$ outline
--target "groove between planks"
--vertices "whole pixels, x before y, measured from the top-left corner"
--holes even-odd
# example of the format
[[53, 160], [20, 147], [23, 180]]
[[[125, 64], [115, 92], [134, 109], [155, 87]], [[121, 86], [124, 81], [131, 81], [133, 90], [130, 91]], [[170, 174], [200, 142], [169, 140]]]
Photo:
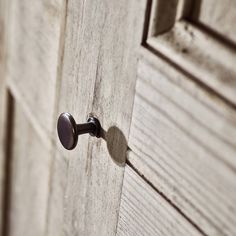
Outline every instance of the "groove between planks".
[[236, 111], [222, 103], [220, 99], [211, 96], [200, 88], [194, 82], [185, 79], [183, 75], [167, 65], [159, 59], [155, 68], [143, 59], [139, 64], [139, 70], [130, 135], [128, 144], [132, 151], [128, 158], [131, 164], [140, 172], [193, 222], [207, 234], [222, 235], [233, 234], [235, 221], [234, 208], [236, 198], [235, 165], [236, 129], [235, 124]]
[[127, 165], [125, 169], [124, 181], [122, 193], [120, 210], [118, 226], [117, 235], [205, 235], [200, 231], [187, 220], [171, 205], [169, 203], [166, 199], [152, 188], [149, 184], [144, 181], [142, 177], [128, 165]]

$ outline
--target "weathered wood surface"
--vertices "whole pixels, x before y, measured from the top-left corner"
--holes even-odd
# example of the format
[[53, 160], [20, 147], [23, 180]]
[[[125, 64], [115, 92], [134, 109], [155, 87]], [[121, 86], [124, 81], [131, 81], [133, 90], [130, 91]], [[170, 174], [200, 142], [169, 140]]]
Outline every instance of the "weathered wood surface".
[[155, 50], [162, 54], [187, 73], [192, 75], [193, 78], [200, 81], [212, 89], [232, 103], [236, 104], [236, 95], [235, 91], [236, 87], [236, 70], [235, 66], [236, 56], [236, 48], [225, 44], [220, 41], [193, 25], [186, 21], [181, 21], [174, 24], [175, 26], [165, 33], [156, 37], [152, 37], [147, 40], [147, 43]]
[[172, 235], [203, 235], [191, 224], [174, 208], [170, 204], [166, 199], [153, 189], [132, 169], [128, 166], [126, 166], [125, 170], [121, 200], [118, 226], [117, 227], [117, 235], [122, 236], [122, 235], [127, 236], [140, 235], [144, 236], [151, 235], [159, 236]]
[[8, 33], [9, 35], [7, 52], [8, 54], [8, 62], [7, 70], [8, 84], [17, 91], [19, 97], [23, 99], [33, 119], [37, 121], [39, 126], [38, 130], [47, 134], [47, 137], [50, 137], [53, 128], [54, 116], [54, 111], [57, 83], [57, 70], [61, 67], [57, 64], [60, 60], [61, 40], [61, 28], [65, 19], [65, 1], [61, 0], [53, 0], [31, 1], [30, 3], [26, 0], [11, 0], [9, 3], [9, 12]]
[[[141, 0], [121, 1], [44, 0], [31, 2], [11, 0], [8, 28], [9, 39], [7, 47], [8, 63], [7, 71], [9, 88], [17, 102], [13, 140], [12, 187], [10, 223], [10, 235], [69, 235], [112, 235], [116, 234], [127, 145], [126, 140], [129, 134], [136, 76], [137, 50], [141, 42], [146, 1]], [[133, 151], [129, 154], [129, 160], [171, 203], [170, 205], [128, 167], [125, 179], [118, 232], [120, 234], [137, 232], [141, 224], [127, 214], [135, 207], [137, 219], [148, 223], [142, 229], [149, 234], [174, 234], [174, 228], [182, 235], [198, 234], [193, 224], [188, 223], [184, 214], [207, 234], [214, 235], [235, 235], [235, 218], [236, 186], [235, 182], [236, 116], [232, 103], [236, 103], [235, 83], [235, 50], [233, 46], [222, 46], [221, 42], [211, 37], [187, 22], [177, 22], [170, 31], [165, 34], [149, 38], [147, 42], [154, 52], [160, 52], [174, 63], [170, 66], [152, 54], [145, 55], [153, 66], [141, 60], [129, 145]], [[90, 111], [98, 117], [104, 129], [103, 139], [95, 139], [85, 135], [80, 137], [77, 148], [70, 152], [62, 150], [60, 143], [55, 150], [50, 151], [55, 137], [55, 122], [58, 115], [65, 111], [71, 112], [79, 123], [84, 122]], [[235, 31], [228, 26], [221, 28], [228, 22], [232, 22], [234, 15], [230, 8], [228, 17], [219, 17], [218, 5], [213, 9], [203, 0], [205, 7], [200, 13], [200, 21], [235, 42]], [[217, 96], [174, 69], [173, 66], [183, 69], [195, 79], [204, 83], [218, 94], [228, 100], [227, 104]], [[186, 10], [183, 4], [174, 20], [179, 20]], [[159, 221], [155, 224], [157, 215], [149, 214], [153, 211], [161, 216]], [[210, 20], [206, 12], [214, 12], [214, 17]], [[64, 32], [66, 36], [65, 43], [65, 54], [63, 59]], [[137, 195], [140, 204], [136, 203], [133, 193]], [[145, 193], [152, 204], [146, 202]], [[130, 192], [130, 184], [136, 187]], [[156, 228], [149, 224], [149, 220], [154, 223]], [[54, 156], [53, 165], [51, 169], [52, 156]], [[64, 30], [67, 15], [66, 33]], [[142, 214], [148, 214], [145, 220]], [[133, 205], [129, 205], [130, 198]], [[182, 4], [186, 1], [177, 1]], [[177, 212], [178, 207], [182, 213]], [[59, 104], [55, 111], [59, 99]]]
[[[78, 123], [85, 122], [87, 115], [91, 112], [97, 115], [106, 133], [109, 149], [104, 139], [90, 138], [86, 135], [80, 137], [76, 149], [70, 152], [61, 149], [61, 144], [57, 145], [59, 150], [55, 157], [53, 182], [51, 195], [49, 222], [48, 230], [50, 235], [114, 235], [116, 230], [124, 167], [116, 164], [111, 158], [115, 158], [118, 163], [124, 162], [127, 147], [126, 140], [128, 136], [131, 117], [136, 75], [137, 49], [141, 42], [145, 8], [145, 1], [115, 1], [87, 1], [73, 0], [68, 2], [65, 48], [62, 83], [59, 97], [60, 101], [58, 115], [65, 111], [72, 113]], [[115, 125], [119, 128], [110, 128]], [[62, 168], [61, 172], [56, 168]], [[59, 206], [57, 211], [55, 206]], [[64, 175], [58, 178], [60, 174]]]
[[236, 168], [236, 111], [213, 94], [208, 92], [166, 63], [144, 50], [144, 54], [148, 62], [143, 59], [139, 64], [138, 77], [130, 135], [128, 144], [132, 151], [129, 157], [130, 162], [165, 195], [193, 221], [209, 235], [234, 235], [236, 231], [235, 227], [236, 221], [236, 176], [235, 172]]
[[11, 215], [9, 225], [10, 231], [10, 235], [45, 235], [46, 232], [48, 208], [48, 193], [50, 185], [50, 175], [52, 156], [51, 152], [53, 141], [57, 136], [53, 132], [55, 129], [55, 122], [54, 115], [57, 99], [57, 90], [60, 79], [61, 64], [64, 42], [65, 9], [66, 5], [66, 1], [61, 0], [39, 1], [34, 1], [29, 4], [28, 1], [19, 1], [11, 0], [9, 3], [9, 18], [7, 30], [7, 34], [11, 36], [7, 42], [7, 84], [14, 98], [20, 106], [22, 111], [18, 111], [15, 118], [16, 128], [14, 131], [14, 140], [10, 141], [14, 143], [13, 154], [13, 175], [11, 207], [9, 211]]
[[27, 119], [21, 108], [20, 104], [16, 103], [15, 107], [13, 127], [14, 127], [12, 143], [11, 184], [10, 208], [9, 211], [10, 216], [9, 219], [9, 236], [28, 236], [32, 235], [39, 236], [45, 235], [46, 227], [48, 197], [49, 191], [50, 165], [51, 155], [50, 150], [44, 147], [41, 140]]
[[232, 103], [236, 104], [236, 95], [235, 91], [236, 85], [236, 73], [235, 64], [236, 56], [235, 37], [235, 30], [232, 26], [236, 19], [235, 9], [236, 5], [234, 0], [221, 1], [217, 0], [188, 1], [182, 0], [179, 1], [175, 0], [168, 1], [162, 0], [152, 0], [147, 38], [146, 42], [151, 49], [161, 54], [173, 62], [173, 65], [178, 67], [187, 73], [192, 75], [193, 78], [200, 81], [218, 93]]
[[198, 18], [198, 22], [202, 23], [213, 30], [214, 31], [220, 34], [224, 38], [226, 38], [230, 40], [234, 43], [236, 43], [236, 27], [235, 29], [234, 24], [236, 21], [236, 16], [235, 12], [236, 6], [236, 2], [233, 0], [201, 0], [199, 6]]

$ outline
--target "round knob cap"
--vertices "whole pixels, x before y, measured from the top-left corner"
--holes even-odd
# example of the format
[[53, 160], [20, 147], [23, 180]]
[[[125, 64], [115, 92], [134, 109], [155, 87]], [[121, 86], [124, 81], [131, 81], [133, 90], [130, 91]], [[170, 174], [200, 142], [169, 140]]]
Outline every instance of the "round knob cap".
[[61, 143], [66, 149], [70, 150], [74, 148], [77, 145], [78, 137], [76, 129], [77, 129], [76, 123], [72, 115], [68, 113], [62, 113], [59, 117], [58, 119], [57, 128], [59, 138]]
[[76, 124], [76, 123], [72, 115], [66, 112], [60, 115], [58, 119], [57, 128], [59, 138], [61, 143], [65, 149], [70, 150], [74, 149], [76, 147], [78, 140], [78, 135], [88, 133], [92, 136], [100, 137], [100, 128], [101, 130], [100, 122], [94, 117], [89, 117], [87, 123], [81, 124]]

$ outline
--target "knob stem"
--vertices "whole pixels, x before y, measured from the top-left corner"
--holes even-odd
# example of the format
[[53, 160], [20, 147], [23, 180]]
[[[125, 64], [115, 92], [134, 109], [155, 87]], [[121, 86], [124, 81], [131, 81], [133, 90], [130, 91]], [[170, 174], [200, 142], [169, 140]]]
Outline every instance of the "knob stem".
[[87, 133], [95, 134], [96, 130], [96, 127], [94, 123], [92, 122], [87, 122], [89, 123], [77, 124], [77, 134], [79, 135]]

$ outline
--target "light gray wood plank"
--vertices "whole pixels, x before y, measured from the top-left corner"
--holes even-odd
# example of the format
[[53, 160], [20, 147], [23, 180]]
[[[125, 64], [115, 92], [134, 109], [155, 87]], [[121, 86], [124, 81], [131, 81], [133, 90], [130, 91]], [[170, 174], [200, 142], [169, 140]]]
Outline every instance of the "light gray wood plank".
[[135, 235], [139, 236], [154, 235], [158, 236], [171, 235], [203, 235], [191, 224], [174, 208], [157, 192], [153, 189], [132, 169], [128, 166], [126, 166], [125, 171], [122, 192], [120, 209], [118, 226], [117, 231], [117, 235], [122, 236]]
[[65, 1], [61, 0], [49, 0], [31, 1], [30, 3], [26, 0], [19, 1], [15, 0], [9, 1], [9, 11], [8, 34], [10, 35], [7, 46], [8, 60], [7, 70], [8, 84], [16, 90], [19, 95], [18, 97], [24, 100], [29, 110], [31, 115], [38, 123], [40, 130], [50, 136], [52, 132], [54, 121], [54, 112], [57, 83], [57, 70], [61, 67], [57, 64], [61, 61], [61, 36], [61, 32], [65, 19]]
[[230, 40], [234, 43], [236, 43], [236, 30], [234, 26], [236, 19], [235, 8], [236, 10], [236, 2], [233, 0], [223, 0], [225, 1], [217, 0], [201, 0], [200, 3], [198, 17], [198, 21], [209, 27], [214, 31], [215, 31], [220, 34], [224, 37], [229, 39]]
[[[29, 159], [30, 169], [28, 175], [36, 178], [34, 172], [45, 172], [45, 178], [47, 182], [43, 182], [35, 183], [35, 187], [31, 181], [31, 185], [28, 189], [22, 189], [22, 192], [15, 193], [13, 201], [14, 203], [11, 214], [16, 214], [12, 218], [10, 224], [16, 225], [13, 234], [18, 235], [18, 230], [21, 235], [44, 235], [46, 231], [47, 209], [49, 184], [49, 176], [52, 158], [52, 153], [40, 151], [42, 149], [51, 150], [55, 136], [50, 136], [55, 126], [54, 114], [56, 103], [56, 93], [60, 77], [61, 63], [63, 52], [64, 36], [65, 14], [66, 1], [61, 0], [51, 1], [35, 1], [29, 4], [26, 0], [20, 2], [12, 0], [9, 7], [10, 17], [8, 28], [8, 34], [11, 36], [7, 46], [8, 58], [7, 64], [8, 86], [15, 99], [20, 105], [26, 119], [25, 124], [30, 123], [34, 128], [34, 133], [37, 133], [38, 137], [31, 140], [32, 147], [29, 151], [25, 150], [25, 155], [29, 155]], [[29, 194], [27, 199], [32, 199], [32, 207], [36, 208], [30, 221], [30, 202], [25, 209], [19, 205], [22, 197]], [[19, 170], [20, 180], [23, 185], [26, 177], [22, 172], [25, 170], [23, 166], [18, 165]], [[27, 219], [36, 228], [27, 229], [26, 225]], [[35, 196], [35, 192], [40, 191], [36, 188], [42, 188], [42, 196]], [[42, 157], [42, 162], [40, 162], [40, 156], [46, 153], [45, 157]], [[15, 135], [22, 135], [17, 133], [21, 129], [17, 129]], [[26, 134], [26, 138], [30, 139], [30, 134]], [[18, 146], [24, 145], [23, 140]], [[47, 185], [48, 189], [44, 188], [43, 184]], [[35, 154], [38, 159], [33, 160]], [[25, 140], [26, 143], [31, 141]], [[45, 165], [45, 158], [47, 162]], [[41, 208], [39, 211], [37, 207]]]
[[[57, 98], [57, 91], [60, 80], [61, 63], [63, 54], [64, 40], [65, 15], [66, 1], [61, 0], [39, 1], [34, 1], [29, 4], [27, 1], [20, 1], [11, 0], [9, 3], [9, 20], [7, 30], [7, 34], [11, 36], [7, 42], [7, 84], [16, 101], [20, 105], [25, 117], [25, 126], [31, 126], [30, 130], [21, 141], [15, 145], [21, 150], [21, 161], [24, 162], [23, 155], [27, 155], [30, 167], [28, 173], [22, 173], [25, 169], [23, 164], [15, 163], [20, 184], [29, 183], [29, 189], [23, 187], [22, 191], [13, 189], [13, 208], [11, 214], [12, 215], [10, 224], [16, 226], [12, 231], [12, 235], [44, 235], [46, 231], [47, 209], [49, 184], [51, 176], [49, 176], [52, 158], [52, 153], [42, 150], [51, 150], [54, 140], [57, 136], [54, 135], [55, 123], [54, 115]], [[38, 174], [46, 174], [42, 178], [42, 182], [33, 183], [34, 179], [31, 181], [26, 178], [29, 176], [36, 179]], [[17, 143], [23, 129], [18, 128], [15, 132], [16, 141]], [[23, 151], [23, 146], [29, 143], [31, 143], [32, 147], [26, 147]], [[32, 227], [27, 229], [27, 220], [31, 223]], [[20, 205], [21, 201], [26, 203], [26, 207]], [[32, 204], [28, 201], [32, 199]], [[30, 217], [32, 212], [32, 221]], [[39, 192], [39, 196], [35, 195]], [[29, 209], [33, 207], [36, 209]], [[32, 136], [30, 132], [33, 132]]]
[[12, 147], [11, 182], [11, 190], [9, 216], [10, 214], [9, 231], [10, 229], [9, 235], [14, 236], [31, 236], [29, 235], [41, 236], [45, 235], [46, 228], [47, 206], [48, 202], [49, 186], [51, 155], [50, 150], [44, 147], [39, 137], [23, 112], [20, 104], [16, 103], [15, 107], [13, 128], [14, 127], [12, 143]]
[[[61, 166], [66, 169], [61, 171], [67, 181], [62, 189], [58, 189], [57, 177], [53, 177], [54, 181], [51, 194], [52, 198], [50, 203], [49, 232], [55, 232], [55, 228], [66, 235], [114, 235], [116, 231], [123, 174], [124, 169], [113, 161], [111, 156], [121, 158], [115, 161], [124, 161], [127, 147], [125, 139], [128, 137], [132, 108], [136, 75], [137, 49], [141, 42], [143, 22], [146, 2], [137, 0], [128, 1], [87, 1], [73, 0], [68, 2], [65, 48], [62, 83], [60, 93], [60, 103], [57, 115], [65, 111], [72, 113], [78, 123], [86, 121], [87, 115], [91, 112], [98, 116], [105, 131], [114, 126], [119, 127], [110, 130], [107, 135], [110, 145], [110, 156], [106, 142], [102, 139], [90, 138], [86, 135], [80, 137], [77, 148], [70, 152], [62, 150], [61, 144], [58, 144], [59, 153], [55, 160], [54, 166]], [[53, 211], [55, 196], [60, 206], [60, 212]], [[68, 159], [69, 166], [56, 162], [64, 162], [63, 157]], [[55, 220], [55, 214], [60, 214], [59, 221]], [[119, 140], [112, 145], [112, 140]], [[62, 180], [62, 175], [58, 182]]]
[[166, 63], [147, 52], [143, 50], [147, 63], [144, 59], [139, 63], [138, 77], [130, 135], [128, 144], [132, 151], [129, 157], [130, 162], [165, 195], [193, 221], [209, 235], [234, 235], [236, 220], [236, 184], [235, 180], [236, 160], [236, 110], [221, 101], [217, 96], [202, 88]]

